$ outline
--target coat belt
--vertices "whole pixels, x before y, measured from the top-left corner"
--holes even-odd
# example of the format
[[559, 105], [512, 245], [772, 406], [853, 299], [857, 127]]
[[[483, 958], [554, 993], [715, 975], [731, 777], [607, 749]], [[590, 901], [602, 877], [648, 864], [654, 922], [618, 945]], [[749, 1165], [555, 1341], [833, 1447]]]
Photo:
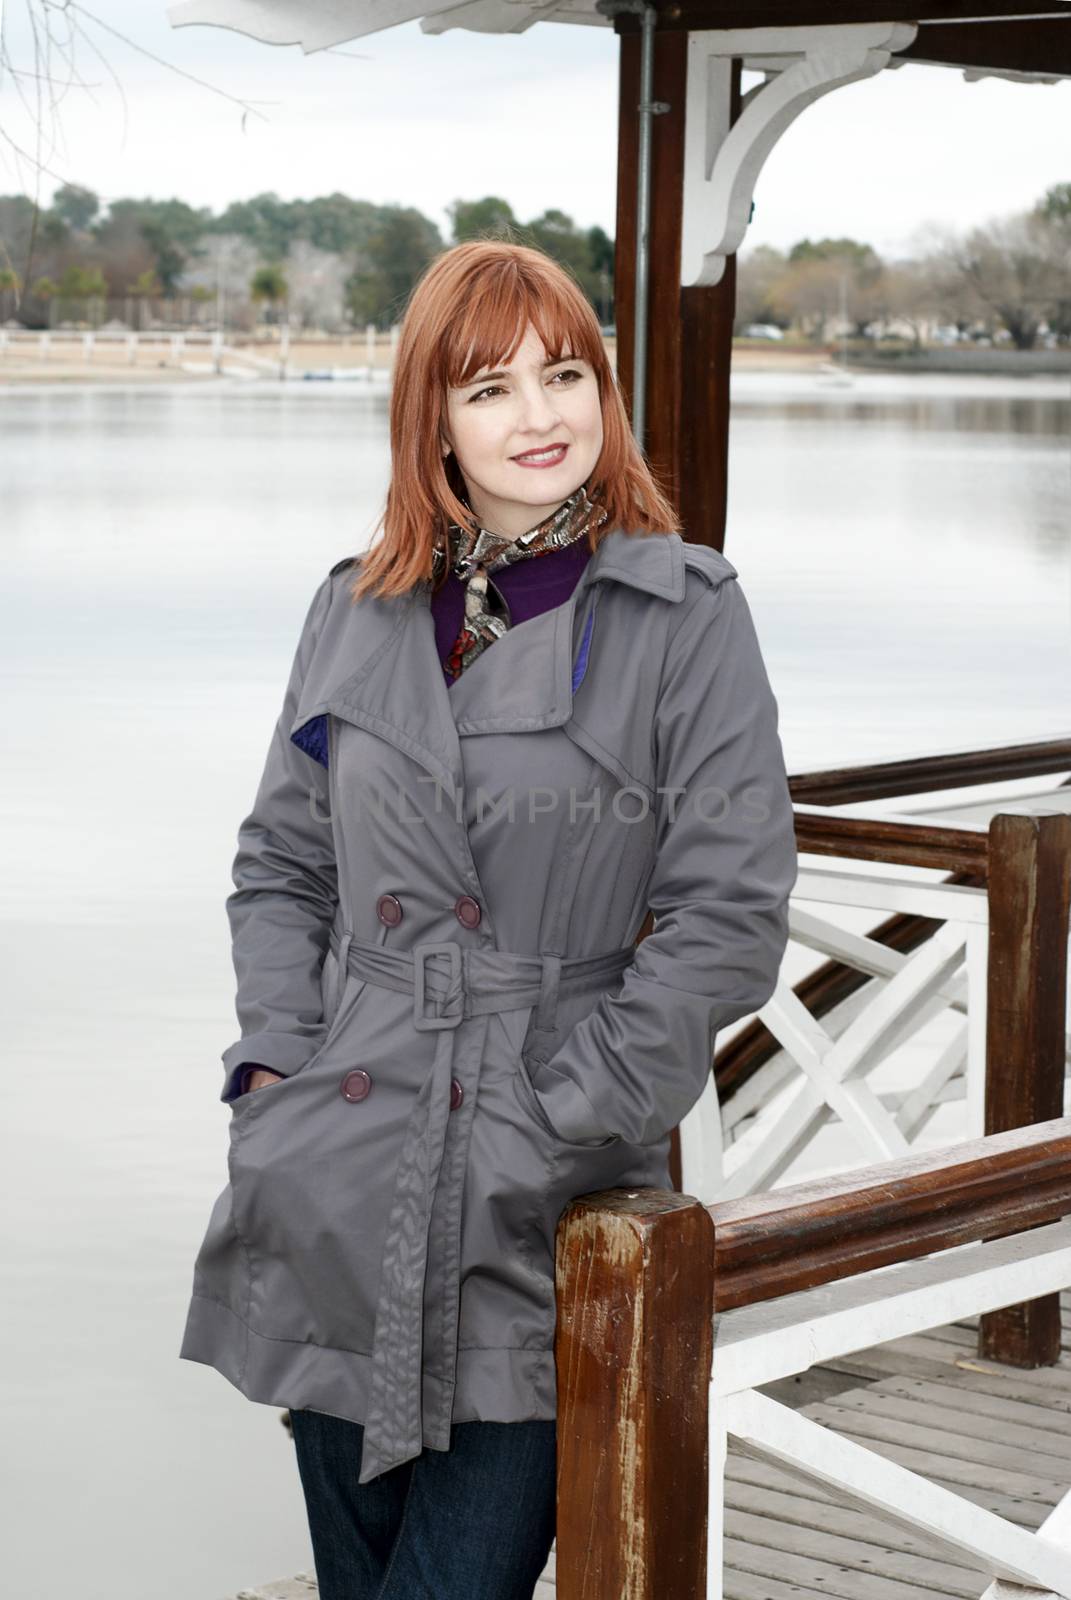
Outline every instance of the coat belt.
[[[530, 956], [496, 950], [465, 949], [453, 941], [427, 941], [405, 951], [360, 941], [348, 932], [339, 939], [332, 930], [331, 946], [339, 963], [339, 998], [347, 971], [381, 987], [413, 994], [413, 1026], [419, 1031], [440, 1031], [431, 1068], [420, 1088], [406, 1129], [386, 1231], [371, 1360], [371, 1379], [359, 1478], [361, 1484], [420, 1454], [426, 1441], [435, 1449], [449, 1449], [457, 1350], [458, 1265], [447, 1279], [452, 1314], [440, 1320], [450, 1329], [441, 1349], [432, 1352], [442, 1393], [435, 1416], [426, 1419], [423, 1407], [423, 1306], [433, 1197], [445, 1149], [455, 1031], [463, 1021], [528, 1006], [534, 1007], [530, 1034], [551, 1033], [559, 993], [600, 992], [633, 961], [634, 946], [595, 956], [569, 959], [556, 955]], [[488, 1025], [484, 1022], [472, 1040], [482, 1049]]]

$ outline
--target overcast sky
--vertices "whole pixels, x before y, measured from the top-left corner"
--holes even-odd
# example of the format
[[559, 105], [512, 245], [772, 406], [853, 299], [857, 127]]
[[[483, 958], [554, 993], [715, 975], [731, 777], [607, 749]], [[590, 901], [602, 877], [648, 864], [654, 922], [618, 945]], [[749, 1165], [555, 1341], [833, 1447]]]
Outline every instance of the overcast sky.
[[[610, 29], [538, 22], [523, 35], [486, 35], [458, 30], [430, 37], [414, 22], [308, 57], [297, 47], [271, 47], [215, 27], [172, 28], [158, 0], [96, 0], [90, 12], [72, 9], [122, 84], [123, 96], [91, 46], [79, 40], [75, 63], [91, 89], [69, 88], [50, 123], [58, 142], [41, 156], [54, 175], [41, 180], [46, 202], [61, 179], [85, 184], [106, 199], [121, 196], [177, 197], [218, 210], [230, 201], [272, 189], [284, 198], [310, 197], [338, 190], [358, 198], [416, 206], [449, 233], [444, 208], [453, 198], [501, 194], [524, 221], [553, 205], [581, 224], [614, 229], [617, 39]], [[1071, 180], [1071, 83], [1048, 86], [990, 80], [968, 84], [952, 69], [908, 66], [835, 91], [805, 111], [777, 145], [758, 182], [754, 218], [745, 244], [790, 245], [802, 236], [853, 235], [890, 254], [908, 248], [915, 230], [929, 221], [959, 227], [1028, 206], [1052, 183]], [[0, 84], [0, 130], [23, 145], [30, 145], [32, 123], [17, 90], [32, 98], [36, 80], [6, 75]], [[25, 0], [0, 0], [9, 54], [17, 67], [33, 71]], [[0, 191], [34, 193], [33, 167], [0, 141]], [[107, 24], [202, 85], [139, 53], [99, 24]], [[216, 90], [257, 104], [268, 120], [248, 115]]]

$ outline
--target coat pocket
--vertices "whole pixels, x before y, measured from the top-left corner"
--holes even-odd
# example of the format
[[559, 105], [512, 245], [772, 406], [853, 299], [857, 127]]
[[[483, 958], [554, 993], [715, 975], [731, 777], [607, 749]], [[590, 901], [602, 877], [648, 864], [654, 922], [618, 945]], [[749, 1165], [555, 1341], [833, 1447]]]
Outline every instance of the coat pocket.
[[611, 1134], [600, 1140], [570, 1140], [560, 1134], [547, 1117], [537, 1091], [538, 1070], [546, 1063], [541, 1055], [521, 1051], [517, 1059], [517, 1078], [522, 1099], [526, 1101], [533, 1115], [539, 1122], [553, 1145], [581, 1151], [599, 1150], [621, 1142], [617, 1135]]
[[335, 1039], [367, 985], [367, 980], [348, 973], [336, 1007], [335, 1000], [338, 964], [333, 952], [329, 950], [325, 961], [323, 973], [323, 991], [325, 998], [325, 1016], [328, 1020], [326, 1033], [311, 1057], [296, 1070], [278, 1081], [244, 1093], [230, 1102], [232, 1110], [231, 1126], [247, 1120], [254, 1105], [277, 1094], [282, 1095], [288, 1085], [303, 1077], [314, 1067]]
[[559, 1137], [545, 1116], [535, 1091], [532, 1076], [541, 1062], [530, 1053], [519, 1052], [516, 1059], [516, 1080], [521, 1100], [525, 1103], [528, 1111], [542, 1127], [549, 1139], [557, 1142]]
[[539, 1094], [540, 1071], [553, 1057], [579, 1020], [588, 1014], [598, 1002], [598, 994], [579, 992], [571, 995], [564, 995], [559, 999], [554, 1029], [526, 1035], [517, 1055], [517, 1070], [521, 1095], [556, 1146], [583, 1151], [599, 1150], [622, 1142], [617, 1134], [610, 1134], [599, 1140], [591, 1139], [575, 1140], [567, 1138], [558, 1131], [548, 1117]]
[[[412, 1060], [398, 1023], [412, 999], [350, 974], [336, 1016], [316, 1053], [295, 1075], [252, 1094], [253, 1104], [238, 1116], [233, 1130], [230, 1157], [234, 1226], [247, 1254], [249, 1287], [245, 1320], [261, 1337], [368, 1354], [373, 1344], [380, 1269], [396, 1174], [411, 1109], [411, 1093], [397, 1081], [397, 1073]], [[364, 1096], [347, 1095], [344, 1086], [358, 1068], [371, 1088]]]

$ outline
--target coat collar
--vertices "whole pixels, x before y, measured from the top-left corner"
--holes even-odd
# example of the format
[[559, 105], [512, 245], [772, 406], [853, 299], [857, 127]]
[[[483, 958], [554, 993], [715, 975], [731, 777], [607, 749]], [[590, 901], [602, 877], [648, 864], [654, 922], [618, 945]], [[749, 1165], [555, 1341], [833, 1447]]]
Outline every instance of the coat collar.
[[[591, 606], [598, 600], [597, 586], [615, 582], [674, 603], [685, 595], [684, 545], [680, 535], [640, 535], [615, 529], [598, 544], [567, 602], [515, 626], [471, 664], [452, 688], [446, 683], [436, 652], [430, 581], [424, 580], [406, 595], [372, 605], [367, 625], [343, 632], [350, 647], [335, 650], [319, 671], [310, 670], [290, 733], [325, 711], [377, 735], [415, 759], [452, 793], [463, 784], [462, 737], [476, 734], [528, 732], [563, 726], [573, 714], [572, 670], [575, 651]], [[354, 669], [352, 639], [361, 638], [367, 649]], [[334, 670], [333, 662], [341, 660], [351, 669], [343, 676]], [[363, 609], [346, 597], [343, 602], [353, 613]]]
[[613, 580], [673, 602], [680, 602], [685, 596], [684, 544], [679, 534], [661, 535], [630, 534], [617, 528], [599, 544], [581, 578], [581, 583]]

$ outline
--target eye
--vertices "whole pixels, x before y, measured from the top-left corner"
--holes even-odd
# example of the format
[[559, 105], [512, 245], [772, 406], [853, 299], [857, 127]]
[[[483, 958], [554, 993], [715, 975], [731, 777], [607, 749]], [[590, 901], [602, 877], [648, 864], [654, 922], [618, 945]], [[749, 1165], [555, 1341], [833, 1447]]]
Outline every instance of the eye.
[[[580, 381], [584, 374], [574, 369], [567, 369], [555, 374], [553, 381], [560, 378], [576, 381]], [[565, 386], [573, 386], [570, 383]]]
[[469, 403], [481, 400], [486, 395], [498, 392], [503, 392], [500, 386], [496, 385], [490, 385], [471, 396]]

